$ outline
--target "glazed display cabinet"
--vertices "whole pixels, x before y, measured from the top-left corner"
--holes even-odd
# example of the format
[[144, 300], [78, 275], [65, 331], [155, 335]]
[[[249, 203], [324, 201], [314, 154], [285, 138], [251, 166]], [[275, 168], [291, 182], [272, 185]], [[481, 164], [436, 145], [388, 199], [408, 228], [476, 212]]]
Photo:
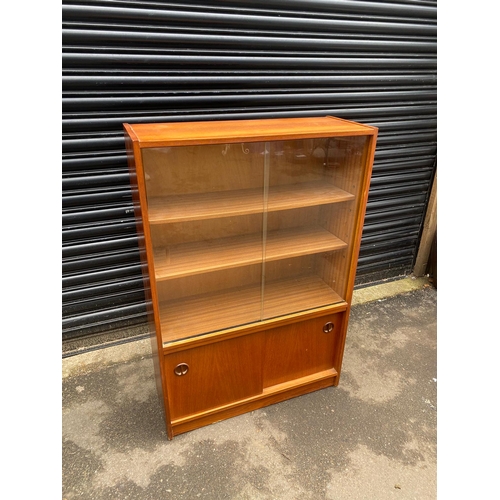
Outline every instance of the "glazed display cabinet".
[[332, 117], [141, 124], [124, 124], [141, 250], [145, 265], [145, 281], [158, 386], [165, 412], [168, 437], [299, 395], [338, 384], [340, 374], [358, 254], [377, 135], [377, 128]]

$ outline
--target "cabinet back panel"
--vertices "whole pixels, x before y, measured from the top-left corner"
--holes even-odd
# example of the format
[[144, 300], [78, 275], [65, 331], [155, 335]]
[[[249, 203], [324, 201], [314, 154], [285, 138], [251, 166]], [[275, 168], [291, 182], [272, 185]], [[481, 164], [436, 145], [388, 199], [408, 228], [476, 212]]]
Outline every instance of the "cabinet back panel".
[[221, 291], [239, 287], [252, 286], [260, 286], [262, 275], [262, 265], [254, 265], [228, 269], [197, 275], [188, 276], [171, 280], [161, 281], [157, 283], [158, 294], [160, 302], [168, 301], [191, 296]]
[[347, 138], [332, 138], [328, 143], [327, 156], [325, 160], [326, 164], [325, 171], [331, 183], [355, 195], [359, 195], [359, 189], [362, 179], [362, 174], [366, 161], [366, 156], [368, 152], [369, 139], [366, 137], [351, 137]]
[[245, 215], [193, 221], [164, 224], [162, 225], [158, 224], [150, 225], [151, 237], [154, 247], [165, 247], [190, 242], [198, 241], [201, 243], [215, 239], [234, 236], [258, 233], [262, 233], [263, 218], [262, 214], [253, 214], [251, 215]]
[[309, 139], [301, 139], [303, 140], [281, 141], [270, 142], [270, 177], [269, 182], [271, 186], [312, 182], [321, 180], [324, 177], [322, 153], [319, 158], [315, 156], [316, 151], [321, 151], [320, 143], [324, 143], [325, 139], [321, 139], [319, 144], [317, 140]]
[[[225, 144], [182, 147], [175, 147], [146, 149], [142, 151], [148, 197], [211, 192], [243, 189], [258, 188], [263, 186], [263, 155], [246, 153], [247, 149], [244, 143], [225, 146]], [[264, 147], [259, 142], [251, 148]]]

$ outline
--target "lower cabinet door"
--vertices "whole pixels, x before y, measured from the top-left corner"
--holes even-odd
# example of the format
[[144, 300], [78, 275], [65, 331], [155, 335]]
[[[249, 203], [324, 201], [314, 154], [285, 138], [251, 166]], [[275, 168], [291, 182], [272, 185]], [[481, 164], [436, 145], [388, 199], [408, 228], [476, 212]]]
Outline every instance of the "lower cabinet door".
[[262, 335], [255, 334], [217, 342], [165, 355], [164, 359], [170, 414], [172, 420], [182, 417], [202, 412], [260, 394], [263, 386], [262, 379]]
[[339, 342], [339, 334], [342, 330], [343, 312], [326, 316], [315, 318], [276, 328], [267, 331], [264, 339], [263, 382], [264, 388], [301, 378], [334, 368]]

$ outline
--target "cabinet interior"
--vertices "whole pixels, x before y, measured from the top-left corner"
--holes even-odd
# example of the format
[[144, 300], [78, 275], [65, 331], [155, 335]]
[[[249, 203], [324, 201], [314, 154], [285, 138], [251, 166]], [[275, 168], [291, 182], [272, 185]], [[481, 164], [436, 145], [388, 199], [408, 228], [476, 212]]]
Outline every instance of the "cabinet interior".
[[367, 138], [363, 136], [347, 137], [148, 148], [142, 151], [150, 228], [161, 320], [163, 342], [167, 342], [247, 324], [343, 301], [346, 294], [345, 267], [350, 261], [356, 206], [359, 202], [362, 168], [367, 156]]

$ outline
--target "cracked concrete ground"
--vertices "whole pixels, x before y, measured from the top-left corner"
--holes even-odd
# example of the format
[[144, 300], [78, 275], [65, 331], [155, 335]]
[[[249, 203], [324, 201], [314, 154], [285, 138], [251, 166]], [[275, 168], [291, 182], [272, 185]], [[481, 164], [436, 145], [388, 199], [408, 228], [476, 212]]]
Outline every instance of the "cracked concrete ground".
[[98, 351], [90, 361], [80, 354], [63, 362], [62, 493], [64, 500], [123, 500], [192, 499], [221, 500], [365, 500], [410, 499], [427, 500], [436, 499], [436, 431], [437, 409], [436, 322], [437, 291], [425, 283], [392, 296], [376, 295], [366, 302], [355, 300], [350, 320], [340, 386], [325, 389], [202, 428], [167, 440], [155, 386], [152, 361], [147, 342]]

